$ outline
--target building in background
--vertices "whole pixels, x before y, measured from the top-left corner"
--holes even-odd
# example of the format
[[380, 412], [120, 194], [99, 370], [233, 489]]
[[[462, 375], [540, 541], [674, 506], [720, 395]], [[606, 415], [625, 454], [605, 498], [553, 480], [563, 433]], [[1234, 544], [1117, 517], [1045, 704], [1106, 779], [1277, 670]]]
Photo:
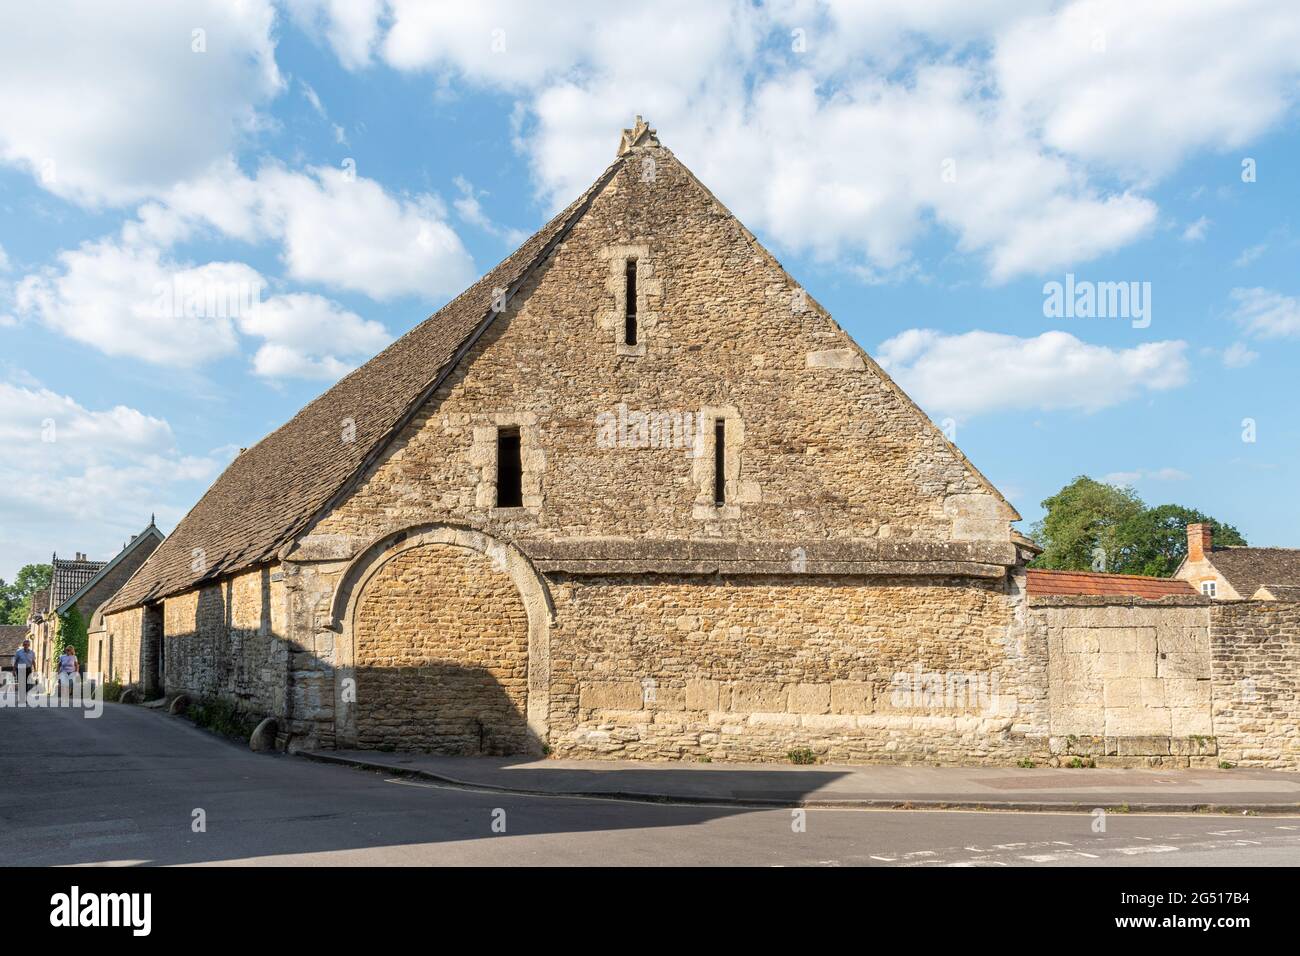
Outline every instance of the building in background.
[[38, 671], [48, 671], [53, 667], [67, 639], [62, 633], [64, 618], [76, 609], [86, 627], [89, 639], [82, 667], [84, 673], [104, 673], [111, 649], [103, 630], [103, 607], [144, 563], [162, 541], [164, 537], [151, 518], [149, 525], [125, 543], [120, 552], [108, 561], [93, 561], [80, 551], [70, 560], [53, 555], [50, 587], [33, 595], [28, 631], [37, 655]]
[[1199, 593], [1216, 600], [1270, 600], [1291, 601], [1300, 600], [1300, 549], [1250, 546], [1215, 547], [1210, 524], [1192, 524], [1187, 527], [1188, 553], [1173, 576], [1190, 583]]

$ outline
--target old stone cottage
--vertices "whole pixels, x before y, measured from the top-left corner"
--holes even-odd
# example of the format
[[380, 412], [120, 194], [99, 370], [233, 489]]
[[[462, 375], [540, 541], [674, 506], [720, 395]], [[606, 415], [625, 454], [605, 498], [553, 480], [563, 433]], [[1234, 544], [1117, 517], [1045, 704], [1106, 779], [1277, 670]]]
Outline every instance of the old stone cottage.
[[1204, 595], [1219, 600], [1300, 600], [1300, 549], [1244, 546], [1216, 547], [1213, 542], [1212, 526], [1206, 524], [1188, 525], [1188, 552], [1175, 572], [1175, 577], [1189, 582]]
[[1024, 565], [1036, 549], [1011, 527], [1018, 513], [641, 120], [623, 134], [616, 160], [585, 193], [481, 280], [237, 458], [108, 608], [104, 626], [124, 662], [135, 659], [145, 692], [221, 697], [278, 720], [281, 744], [312, 747], [398, 747], [450, 752], [772, 759], [806, 747], [827, 760], [1003, 761], [1053, 748], [1047, 653], [1050, 626], [1030, 614]]
[[[111, 651], [103, 627], [103, 611], [109, 601], [145, 562], [162, 541], [164, 537], [151, 518], [149, 525], [129, 539], [114, 557], [107, 561], [96, 561], [79, 552], [70, 560], [53, 555], [50, 587], [34, 593], [27, 629], [37, 655], [37, 670], [51, 670], [63, 649], [62, 619], [75, 609], [86, 626], [89, 639], [82, 667], [86, 674], [109, 673]], [[129, 682], [133, 679], [129, 662], [123, 677]]]

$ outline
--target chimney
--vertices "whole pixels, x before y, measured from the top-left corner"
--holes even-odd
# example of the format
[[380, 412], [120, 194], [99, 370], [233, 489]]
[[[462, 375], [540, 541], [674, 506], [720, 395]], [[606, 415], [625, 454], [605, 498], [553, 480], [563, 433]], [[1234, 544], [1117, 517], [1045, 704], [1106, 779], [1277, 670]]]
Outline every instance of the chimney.
[[1187, 525], [1188, 553], [1188, 560], [1194, 562], [1204, 560], [1212, 551], [1212, 526], [1207, 523], [1196, 523]]

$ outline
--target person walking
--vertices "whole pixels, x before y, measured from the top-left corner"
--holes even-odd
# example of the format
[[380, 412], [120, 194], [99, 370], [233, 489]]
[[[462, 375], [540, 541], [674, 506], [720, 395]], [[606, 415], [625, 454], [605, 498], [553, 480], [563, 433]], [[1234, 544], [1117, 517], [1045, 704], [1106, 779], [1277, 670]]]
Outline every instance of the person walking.
[[30, 640], [25, 639], [20, 647], [14, 653], [13, 658], [17, 687], [21, 687], [21, 694], [25, 697], [30, 691], [32, 684], [36, 661], [35, 653], [32, 649]]
[[73, 697], [73, 687], [80, 668], [74, 645], [67, 645], [58, 660], [57, 671], [57, 676], [59, 684], [58, 693], [59, 701], [62, 702], [66, 690], [69, 703]]

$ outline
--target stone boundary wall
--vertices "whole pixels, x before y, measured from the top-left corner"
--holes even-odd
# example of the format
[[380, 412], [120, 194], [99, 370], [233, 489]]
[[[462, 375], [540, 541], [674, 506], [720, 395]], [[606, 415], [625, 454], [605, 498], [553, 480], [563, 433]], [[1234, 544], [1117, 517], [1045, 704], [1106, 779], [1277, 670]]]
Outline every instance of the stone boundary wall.
[[557, 617], [551, 633], [550, 746], [559, 757], [786, 761], [792, 753], [805, 750], [825, 762], [1008, 763], [1046, 749], [1045, 727], [1033, 724], [1038, 689], [1031, 685], [1014, 624], [1019, 593], [1004, 582], [905, 578], [865, 579], [720, 578], [687, 576], [586, 578], [559, 575], [551, 579]]
[[1300, 603], [1265, 601], [1215, 602], [1199, 596], [1151, 599], [1083, 596], [1031, 596], [1027, 605], [1028, 630], [1043, 635], [1047, 646], [1050, 747], [1053, 763], [1077, 757], [1113, 765], [1217, 767], [1224, 764], [1300, 770]]
[[1039, 596], [1029, 597], [1029, 625], [1045, 636], [1050, 720], [1049, 750], [1055, 762], [1067, 762], [1076, 757], [1103, 765], [1202, 766], [1217, 763], [1211, 715], [1211, 661], [1209, 635], [1209, 600], [1200, 596], [1168, 597], [1156, 600], [1119, 596]]
[[1213, 721], [1221, 759], [1239, 765], [1300, 770], [1300, 602], [1246, 601], [1214, 604], [1210, 614], [1210, 638], [1213, 666], [1214, 702]]

